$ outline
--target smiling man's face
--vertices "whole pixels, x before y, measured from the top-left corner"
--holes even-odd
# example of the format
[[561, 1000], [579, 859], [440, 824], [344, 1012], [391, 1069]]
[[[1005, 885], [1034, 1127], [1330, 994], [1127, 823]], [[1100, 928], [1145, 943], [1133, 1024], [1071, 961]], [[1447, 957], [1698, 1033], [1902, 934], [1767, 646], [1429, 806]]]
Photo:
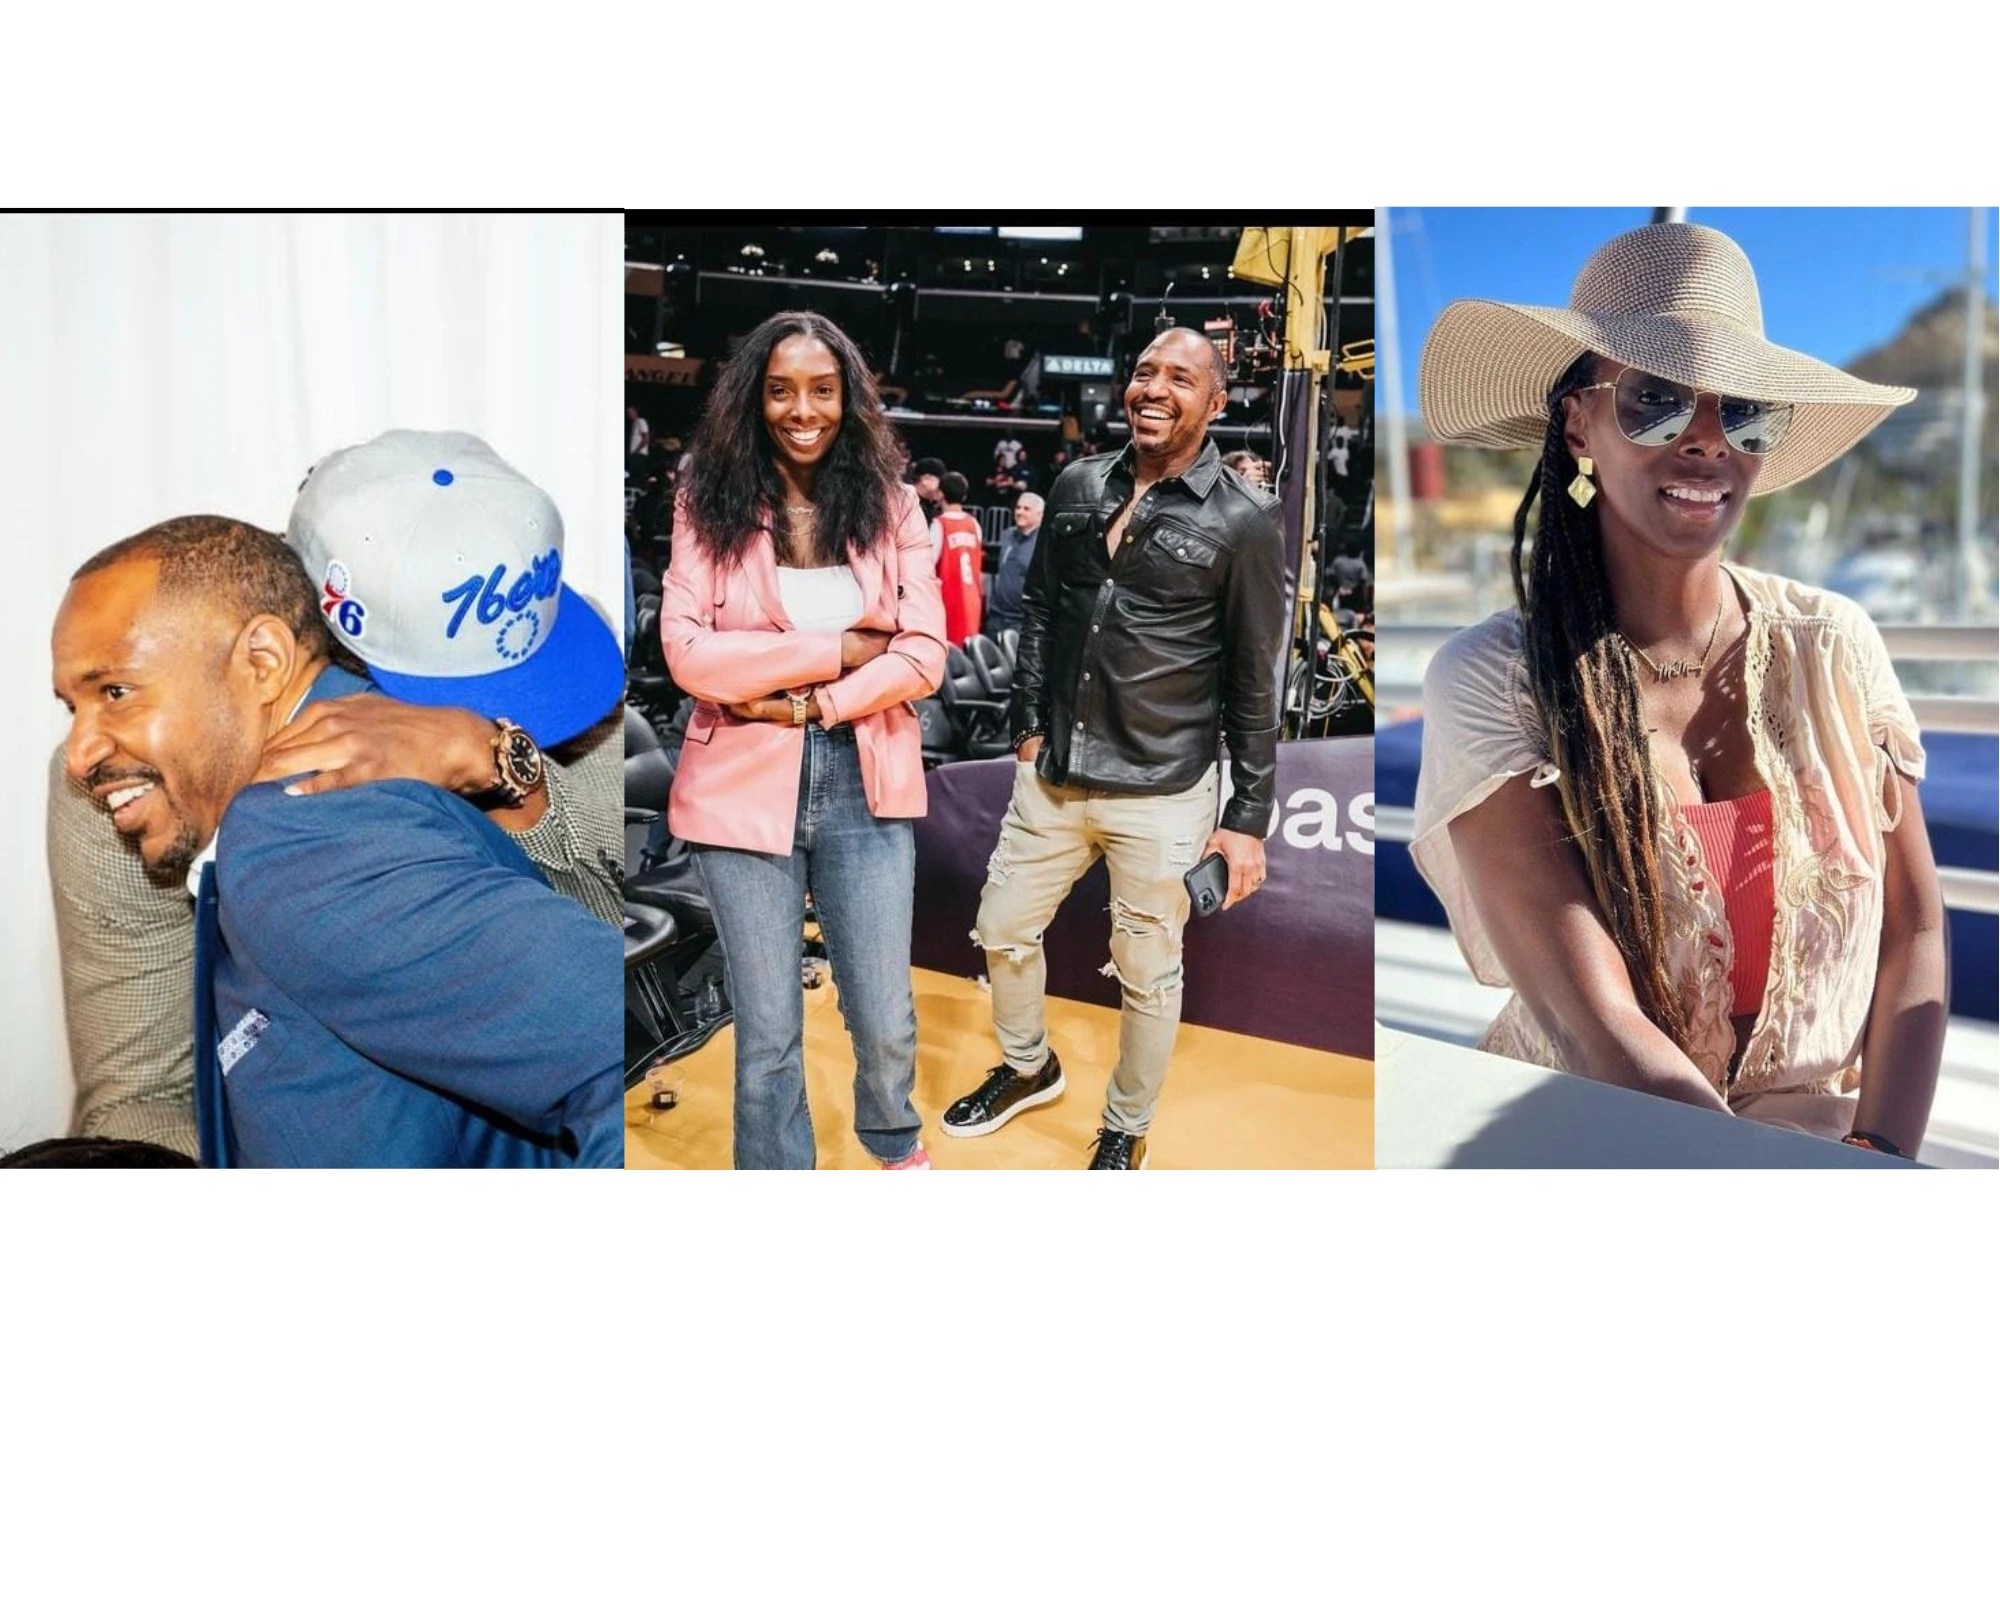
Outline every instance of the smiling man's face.
[[1199, 452], [1209, 425], [1223, 410], [1227, 392], [1219, 381], [1218, 360], [1214, 345], [1193, 329], [1176, 328], [1159, 335], [1142, 353], [1124, 395], [1126, 416], [1135, 449], [1144, 456], [1171, 459]]
[[254, 701], [237, 692], [236, 629], [199, 596], [163, 596], [158, 592], [159, 562], [142, 557], [87, 573], [72, 582], [57, 616], [52, 641], [54, 692], [74, 713], [65, 751], [68, 774], [106, 808], [119, 832], [135, 840], [147, 869], [165, 879], [184, 873], [213, 835], [231, 799], [256, 770], [263, 734]]

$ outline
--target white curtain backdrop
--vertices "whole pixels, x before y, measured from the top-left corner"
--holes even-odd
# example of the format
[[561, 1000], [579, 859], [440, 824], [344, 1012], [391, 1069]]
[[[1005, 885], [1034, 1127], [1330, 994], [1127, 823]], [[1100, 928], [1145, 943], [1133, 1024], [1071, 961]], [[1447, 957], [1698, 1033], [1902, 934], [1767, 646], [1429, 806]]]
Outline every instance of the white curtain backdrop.
[[622, 218], [602, 216], [0, 217], [0, 549], [10, 576], [0, 583], [0, 697], [17, 779], [4, 809], [5, 961], [0, 970], [0, 1150], [66, 1130], [71, 1095], [43, 835], [46, 759], [68, 722], [50, 687], [49, 628], [71, 571], [93, 552], [168, 515], [219, 511], [280, 531], [306, 467], [328, 452], [393, 428], [470, 430], [551, 493], [566, 522], [565, 577], [622, 630]]

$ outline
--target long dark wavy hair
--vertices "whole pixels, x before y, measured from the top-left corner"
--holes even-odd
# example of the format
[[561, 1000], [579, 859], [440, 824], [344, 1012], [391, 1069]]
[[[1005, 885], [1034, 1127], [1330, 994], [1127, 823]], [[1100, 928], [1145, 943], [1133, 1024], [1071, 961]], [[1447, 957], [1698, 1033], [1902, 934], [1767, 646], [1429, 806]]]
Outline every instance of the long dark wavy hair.
[[[1667, 934], [1662, 870], [1657, 848], [1661, 819], [1633, 655], [1620, 634], [1605, 569], [1597, 508], [1577, 506], [1567, 490], [1578, 469], [1565, 441], [1565, 398], [1596, 380], [1596, 356], [1586, 353], [1564, 373], [1548, 396], [1548, 421], [1542, 459], [1516, 514], [1511, 566], [1523, 627], [1528, 677], [1559, 775], [1558, 787], [1565, 821], [1585, 861], [1591, 886], [1647, 1016], [1684, 1051], [1689, 1047], [1690, 1023], [1685, 1002], [1666, 969]], [[1540, 511], [1531, 548], [1524, 557], [1530, 513], [1539, 494]]]
[[786, 530], [788, 492], [776, 468], [763, 410], [764, 377], [772, 351], [785, 339], [801, 335], [824, 343], [836, 358], [842, 386], [842, 419], [813, 484], [815, 564], [832, 566], [893, 536], [892, 509], [899, 486], [897, 446], [868, 363], [855, 343], [827, 318], [807, 311], [783, 312], [758, 325], [724, 366], [694, 435], [685, 493], [694, 536], [718, 566], [737, 566], [766, 526]]

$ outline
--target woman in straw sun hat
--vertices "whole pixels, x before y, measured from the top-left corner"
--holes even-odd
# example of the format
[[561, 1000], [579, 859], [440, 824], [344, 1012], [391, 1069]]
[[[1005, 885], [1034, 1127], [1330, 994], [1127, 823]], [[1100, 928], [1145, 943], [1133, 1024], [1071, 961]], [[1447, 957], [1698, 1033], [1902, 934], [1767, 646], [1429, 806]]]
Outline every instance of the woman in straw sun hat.
[[1917, 727], [1873, 623], [1850, 600], [1722, 560], [1748, 499], [1804, 479], [1845, 452], [1914, 391], [1873, 385], [1766, 340], [1753, 269], [1735, 242], [1707, 227], [1668, 223], [1633, 229], [1602, 246], [1581, 270], [1566, 309], [1459, 300], [1442, 313], [1422, 351], [1419, 392], [1426, 424], [1444, 442], [1542, 452], [1514, 525], [1515, 608], [1454, 636], [1428, 670], [1414, 859], [1440, 897], [1475, 976], [1517, 991], [1486, 1036], [1485, 1049], [1691, 1103], [1914, 1156], [1922, 1139], [1938, 1074], [1947, 1006], [1943, 907], [1915, 787], [1925, 768]]

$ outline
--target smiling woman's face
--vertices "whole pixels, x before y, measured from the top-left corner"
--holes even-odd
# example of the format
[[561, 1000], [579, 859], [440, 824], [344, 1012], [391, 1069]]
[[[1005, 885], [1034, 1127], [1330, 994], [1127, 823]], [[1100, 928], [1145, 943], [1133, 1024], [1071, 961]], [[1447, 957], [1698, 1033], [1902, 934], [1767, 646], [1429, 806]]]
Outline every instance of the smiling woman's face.
[[[1617, 423], [1614, 394], [1607, 387], [1566, 398], [1565, 441], [1572, 455], [1592, 458], [1602, 523], [1608, 535], [1629, 537], [1658, 554], [1687, 559], [1704, 557], [1719, 548], [1738, 527], [1762, 464], [1760, 457], [1731, 448], [1723, 435], [1716, 396], [1701, 395], [1693, 420], [1672, 443], [1655, 447], [1626, 440]], [[1624, 369], [1619, 363], [1602, 360], [1594, 383], [1611, 384]]]
[[763, 409], [766, 426], [779, 462], [808, 473], [823, 462], [838, 433], [843, 414], [841, 373], [834, 352], [821, 340], [797, 333], [776, 344], [767, 362], [763, 391]]

